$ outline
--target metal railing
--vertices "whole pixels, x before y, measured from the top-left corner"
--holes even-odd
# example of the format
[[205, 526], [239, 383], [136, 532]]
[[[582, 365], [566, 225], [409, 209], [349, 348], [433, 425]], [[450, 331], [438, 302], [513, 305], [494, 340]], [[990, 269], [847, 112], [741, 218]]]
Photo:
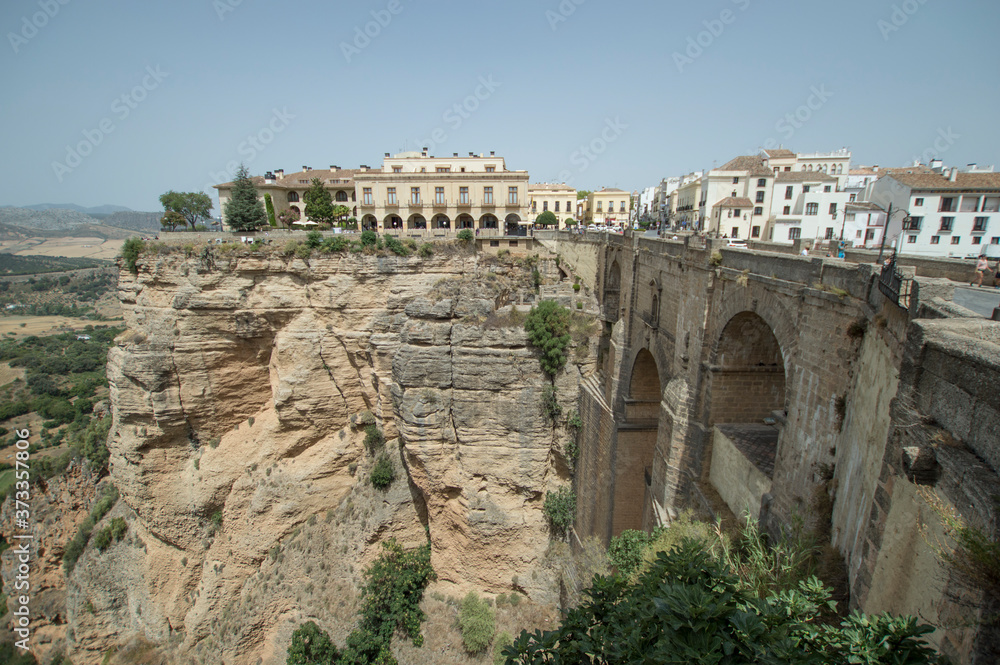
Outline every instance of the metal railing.
[[879, 289], [882, 294], [896, 305], [904, 309], [908, 309], [910, 297], [910, 288], [912, 280], [904, 277], [897, 267], [895, 254], [885, 262], [880, 273], [878, 283]]

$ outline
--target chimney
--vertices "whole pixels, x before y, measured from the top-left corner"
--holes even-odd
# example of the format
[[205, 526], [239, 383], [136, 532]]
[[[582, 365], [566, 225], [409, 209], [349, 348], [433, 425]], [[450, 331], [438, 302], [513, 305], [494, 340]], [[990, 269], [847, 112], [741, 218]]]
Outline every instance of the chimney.
[[273, 173], [269, 171], [265, 173], [264, 177], [265, 183], [269, 184], [273, 184], [275, 182], [275, 178], [274, 173]]
[[956, 182], [957, 181], [958, 169], [957, 167], [953, 167], [950, 172], [949, 176], [949, 180], [952, 182]]
[[967, 171], [973, 171], [977, 170], [977, 163], [971, 163], [967, 165]]
[[474, 152], [469, 151], [471, 152], [469, 152], [469, 157], [474, 157]]
[[336, 165], [331, 165], [331, 170], [335, 171], [340, 170], [340, 167]]
[[285, 173], [283, 169], [276, 169], [274, 172], [278, 179], [280, 179], [284, 178], [284, 173]]
[[422, 156], [426, 158], [428, 155], [429, 148], [427, 147], [423, 147], [422, 152]]
[[943, 169], [943, 161], [936, 158], [931, 160], [929, 164], [930, 168], [936, 172], [941, 173]]
[[453, 152], [453, 157], [457, 158], [458, 157], [458, 153], [456, 151], [454, 154]]
[[491, 157], [495, 156], [495, 151], [490, 151], [490, 155]]
[[387, 158], [389, 158], [391, 153], [387, 152], [383, 155]]

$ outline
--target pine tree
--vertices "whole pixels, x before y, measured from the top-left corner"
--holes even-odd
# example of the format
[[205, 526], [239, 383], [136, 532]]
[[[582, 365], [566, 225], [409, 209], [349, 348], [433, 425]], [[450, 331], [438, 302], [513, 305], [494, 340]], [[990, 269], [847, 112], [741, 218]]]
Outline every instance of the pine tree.
[[305, 216], [310, 220], [325, 225], [332, 225], [335, 217], [332, 202], [332, 196], [329, 190], [326, 189], [320, 179], [313, 177], [310, 189], [305, 192], [303, 196], [305, 204]]
[[234, 231], [253, 231], [267, 223], [267, 217], [263, 203], [258, 198], [256, 187], [250, 178], [246, 167], [241, 164], [238, 170], [234, 181], [230, 199], [224, 205], [225, 220]]

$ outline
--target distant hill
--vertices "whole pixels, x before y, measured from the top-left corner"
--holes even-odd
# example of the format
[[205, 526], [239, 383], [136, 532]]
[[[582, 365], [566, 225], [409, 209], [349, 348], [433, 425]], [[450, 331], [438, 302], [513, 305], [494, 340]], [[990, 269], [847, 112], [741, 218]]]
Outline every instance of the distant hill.
[[7, 254], [0, 254], [0, 275], [36, 274], [50, 272], [58, 272], [86, 268], [96, 268], [111, 265], [110, 261], [81, 258], [76, 258], [41, 256], [22, 256]]
[[[21, 207], [28, 209], [42, 211], [53, 209], [59, 209], [70, 210], [87, 214], [109, 214], [117, 212], [131, 212], [130, 208], [122, 206], [108, 204], [92, 207], [85, 207], [74, 204], [58, 204], [44, 203], [25, 206]], [[3, 206], [6, 207], [15, 207], [13, 206]]]
[[76, 231], [82, 226], [105, 226], [138, 231], [158, 231], [161, 227], [159, 222], [163, 212], [140, 212], [117, 206], [103, 206], [99, 208], [118, 208], [118, 211], [86, 213], [66, 208], [50, 208], [40, 209], [36, 206], [31, 208], [6, 207], [0, 207], [0, 224], [21, 229], [30, 235], [31, 232]]

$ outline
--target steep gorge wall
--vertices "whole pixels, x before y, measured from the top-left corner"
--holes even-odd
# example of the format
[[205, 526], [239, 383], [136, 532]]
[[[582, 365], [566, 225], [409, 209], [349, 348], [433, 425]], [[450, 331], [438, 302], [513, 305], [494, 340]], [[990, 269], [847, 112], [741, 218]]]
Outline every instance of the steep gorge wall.
[[[110, 354], [108, 371], [115, 420], [109, 441], [112, 479], [124, 499], [115, 512], [129, 520], [131, 538], [105, 555], [85, 554], [69, 588], [74, 662], [97, 662], [105, 650], [136, 634], [207, 662], [280, 662], [291, 631], [308, 617], [318, 619], [342, 639], [354, 624], [351, 604], [363, 567], [377, 555], [380, 543], [393, 536], [408, 548], [431, 539], [433, 564], [442, 584], [497, 593], [515, 588], [546, 601], [551, 584], [542, 562], [549, 538], [541, 507], [545, 492], [566, 481], [565, 428], [550, 421], [539, 408], [545, 377], [518, 321], [495, 314], [497, 303], [531, 299], [530, 268], [459, 251], [428, 259], [349, 255], [310, 258], [207, 253], [199, 257], [174, 254], [142, 258], [137, 276], [123, 271], [119, 287], [128, 328]], [[374, 491], [367, 480], [373, 457], [365, 451], [358, 414], [372, 412], [390, 440], [397, 480], [387, 494]], [[574, 407], [581, 373], [594, 371], [589, 340], [580, 337], [580, 348], [557, 382], [564, 413]]]

